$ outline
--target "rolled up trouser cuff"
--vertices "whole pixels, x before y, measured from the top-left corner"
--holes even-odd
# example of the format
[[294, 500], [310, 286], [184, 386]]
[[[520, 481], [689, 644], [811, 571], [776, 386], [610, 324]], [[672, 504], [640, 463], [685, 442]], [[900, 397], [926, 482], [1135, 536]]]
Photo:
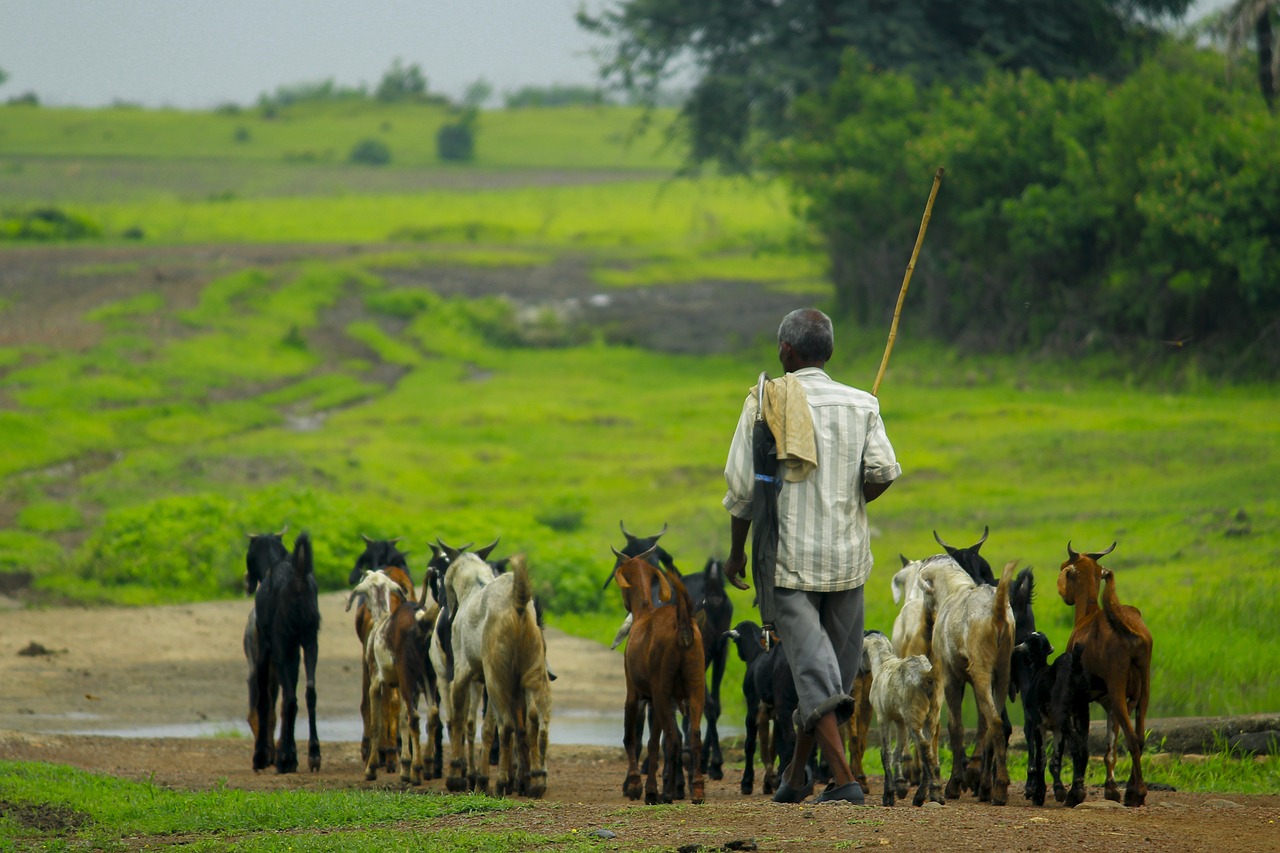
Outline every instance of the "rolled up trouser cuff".
[[793, 714], [793, 721], [797, 727], [807, 733], [812, 733], [816, 728], [818, 721], [828, 713], [834, 713], [838, 725], [842, 724], [852, 717], [855, 707], [854, 698], [848, 694], [833, 696], [821, 703], [804, 719], [800, 719], [800, 713], [798, 707]]

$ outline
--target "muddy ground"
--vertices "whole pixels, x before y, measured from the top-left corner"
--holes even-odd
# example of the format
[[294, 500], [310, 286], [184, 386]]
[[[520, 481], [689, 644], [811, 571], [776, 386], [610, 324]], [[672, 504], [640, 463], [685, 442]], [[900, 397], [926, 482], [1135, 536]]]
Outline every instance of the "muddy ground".
[[[342, 594], [325, 595], [318, 684], [323, 768], [313, 775], [252, 772], [241, 635], [250, 604], [238, 601], [136, 609], [22, 609], [21, 583], [0, 593], [0, 760], [48, 761], [179, 788], [400, 790], [397, 776], [364, 782], [356, 741], [349, 735], [359, 695], [358, 647]], [[939, 807], [784, 806], [738, 792], [741, 754], [730, 751], [726, 779], [708, 783], [706, 804], [656, 808], [633, 804], [620, 794], [625, 768], [619, 723], [613, 744], [599, 733], [619, 719], [623, 695], [622, 658], [598, 644], [549, 631], [549, 658], [556, 672], [547, 798], [511, 812], [447, 818], [440, 825], [518, 829], [548, 834], [614, 832], [609, 848], [823, 850], [883, 847], [918, 850], [1101, 850], [1274, 851], [1280, 849], [1280, 795], [1248, 796], [1152, 791], [1142, 809], [1111, 808], [1096, 789], [1080, 809], [1029, 806], [1016, 783], [1008, 806], [999, 809], [968, 798]], [[272, 267], [306, 257], [340, 257], [372, 250], [359, 247], [9, 248], [0, 253], [0, 345], [43, 342], [75, 347], [92, 345], [102, 329], [81, 319], [83, 312], [146, 290], [162, 289], [172, 309], [193, 305], [205, 281], [245, 266]], [[690, 287], [600, 291], [590, 280], [584, 263], [570, 260], [539, 268], [395, 272], [396, 284], [426, 283], [448, 295], [506, 294], [523, 307], [569, 306], [624, 341], [675, 352], [715, 352], [768, 333], [797, 298], [745, 283], [707, 282]], [[426, 796], [442, 792], [440, 781], [412, 789]]]
[[[621, 657], [599, 644], [550, 630], [548, 656], [559, 677], [553, 685], [554, 718], [563, 723], [549, 751], [549, 787], [545, 799], [513, 812], [447, 818], [440, 825], [519, 829], [550, 834], [604, 830], [617, 834], [607, 845], [618, 848], [703, 846], [713, 849], [748, 840], [761, 850], [832, 850], [862, 847], [943, 850], [1151, 849], [1201, 851], [1273, 851], [1280, 848], [1280, 797], [1151, 792], [1144, 809], [1111, 808], [1094, 789], [1085, 807], [1029, 806], [1016, 783], [1008, 807], [998, 808], [967, 798], [939, 807], [784, 806], [738, 792], [742, 753], [731, 751], [725, 780], [708, 782], [706, 804], [659, 808], [634, 804], [620, 794], [626, 763], [620, 746], [575, 745], [574, 723], [618, 714], [624, 693]], [[0, 759], [47, 761], [183, 789], [204, 789], [219, 785], [249, 790], [301, 789], [401, 790], [398, 775], [365, 782], [355, 740], [323, 741], [321, 772], [284, 775], [251, 771], [241, 638], [249, 602], [232, 601], [138, 609], [104, 608], [9, 609], [0, 613]], [[359, 686], [358, 646], [342, 593], [324, 595], [318, 709], [322, 732], [337, 721], [354, 719]], [[223, 736], [161, 737], [149, 732], [208, 729]], [[434, 780], [411, 790], [426, 795], [442, 793], [442, 782]]]

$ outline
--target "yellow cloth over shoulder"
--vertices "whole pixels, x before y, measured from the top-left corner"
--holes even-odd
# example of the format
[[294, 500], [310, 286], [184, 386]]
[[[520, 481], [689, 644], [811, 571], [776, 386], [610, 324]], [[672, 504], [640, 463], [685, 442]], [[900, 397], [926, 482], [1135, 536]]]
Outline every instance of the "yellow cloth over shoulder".
[[784, 479], [789, 482], [802, 482], [818, 465], [812, 415], [802, 383], [790, 373], [781, 377], [765, 381], [763, 397], [763, 415], [777, 443], [777, 458], [784, 467]]

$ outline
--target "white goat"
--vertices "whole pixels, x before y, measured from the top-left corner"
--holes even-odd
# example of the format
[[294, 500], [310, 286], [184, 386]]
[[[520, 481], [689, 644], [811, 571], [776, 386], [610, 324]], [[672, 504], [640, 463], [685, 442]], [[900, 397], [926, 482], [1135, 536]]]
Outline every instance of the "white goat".
[[[464, 655], [463, 644], [481, 642], [462, 626], [477, 618], [469, 613], [474, 609], [479, 592], [494, 579], [492, 568], [480, 557], [471, 553], [461, 553], [450, 565], [445, 576], [445, 590], [452, 614], [453, 660], [453, 676], [446, 689], [440, 692], [448, 696], [448, 725], [451, 749], [451, 762], [446, 784], [449, 791], [468, 791], [474, 786], [487, 786], [487, 780], [475, 772], [475, 720], [480, 708], [484, 683], [483, 667], [471, 664], [471, 657]], [[432, 662], [437, 658], [437, 641], [433, 641]]]
[[[942, 804], [943, 795], [940, 781], [933, 771], [938, 762], [932, 751], [932, 733], [938, 713], [936, 680], [929, 659], [922, 654], [901, 658], [894, 654], [889, 639], [880, 631], [869, 631], [864, 638], [864, 653], [869, 661], [872, 674], [870, 698], [880, 729], [882, 761], [885, 773], [882, 803], [886, 806], [894, 806], [895, 796], [904, 800], [909, 789], [903, 772], [903, 757], [908, 748], [908, 736], [915, 747], [916, 758], [922, 773], [912, 804], [922, 806], [926, 798]], [[896, 734], [896, 748], [891, 750], [891, 734]]]
[[[948, 711], [948, 729], [954, 764], [945, 792], [948, 799], [958, 798], [963, 785], [976, 791], [980, 799], [998, 805], [1007, 804], [1009, 779], [1006, 764], [1007, 749], [1000, 713], [1008, 691], [1015, 624], [1009, 601], [1009, 590], [1016, 562], [1006, 564], [997, 587], [977, 583], [958, 565], [935, 564], [921, 571], [919, 581], [925, 591], [926, 612], [933, 615], [931, 662], [942, 685]], [[965, 770], [964, 726], [960, 715], [965, 685], [972, 685], [978, 712], [978, 746], [973, 760], [979, 764]]]
[[482, 670], [487, 696], [481, 757], [488, 759], [496, 738], [499, 744], [499, 766], [491, 793], [499, 796], [515, 792], [539, 798], [545, 792], [547, 776], [545, 760], [549, 729], [551, 697], [545, 658], [545, 639], [536, 618], [531, 584], [523, 554], [511, 558], [511, 571], [498, 577], [479, 591], [463, 610], [458, 626], [457, 666]]

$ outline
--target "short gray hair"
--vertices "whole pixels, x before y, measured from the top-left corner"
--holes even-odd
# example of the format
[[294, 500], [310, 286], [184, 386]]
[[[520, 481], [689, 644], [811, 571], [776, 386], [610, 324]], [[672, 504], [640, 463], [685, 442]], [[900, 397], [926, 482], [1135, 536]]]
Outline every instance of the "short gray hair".
[[778, 342], [789, 344], [798, 357], [805, 361], [817, 361], [824, 362], [830, 359], [834, 348], [834, 334], [831, 320], [825, 313], [813, 308], [803, 308], [792, 311], [783, 318], [778, 331]]

